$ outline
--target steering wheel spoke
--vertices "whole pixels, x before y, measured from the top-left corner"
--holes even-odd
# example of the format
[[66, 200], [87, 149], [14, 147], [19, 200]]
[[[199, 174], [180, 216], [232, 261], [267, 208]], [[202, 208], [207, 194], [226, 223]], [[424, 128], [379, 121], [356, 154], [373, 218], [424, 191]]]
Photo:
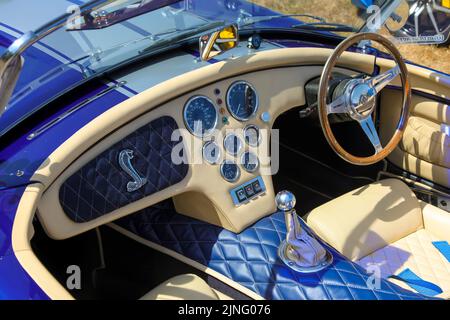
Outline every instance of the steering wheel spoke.
[[327, 104], [327, 113], [330, 114], [342, 113], [346, 113], [346, 108], [345, 97], [346, 96], [342, 95], [336, 99], [329, 104]]
[[377, 93], [379, 92], [395, 79], [396, 77], [400, 75], [400, 68], [397, 64], [397, 66], [379, 75], [369, 79], [370, 85], [374, 88]]
[[371, 116], [370, 116], [365, 119], [358, 122], [366, 135], [369, 139], [373, 146], [375, 150], [376, 155], [377, 154], [383, 150], [383, 148], [381, 144], [380, 139]]

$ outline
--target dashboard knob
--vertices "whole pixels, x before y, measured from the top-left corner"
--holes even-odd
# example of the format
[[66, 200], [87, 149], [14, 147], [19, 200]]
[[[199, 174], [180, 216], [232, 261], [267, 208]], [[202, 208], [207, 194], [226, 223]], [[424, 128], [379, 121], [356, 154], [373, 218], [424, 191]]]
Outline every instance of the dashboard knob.
[[282, 191], [277, 194], [277, 195], [275, 199], [276, 204], [278, 209], [285, 212], [290, 211], [294, 208], [296, 203], [296, 199], [292, 192], [286, 191]]
[[269, 123], [271, 119], [271, 117], [269, 113], [267, 112], [265, 112], [261, 114], [261, 120], [266, 123]]
[[262, 43], [262, 39], [260, 35], [256, 34], [255, 34], [248, 39], [247, 47], [250, 49], [254, 49], [256, 50], [260, 48]]

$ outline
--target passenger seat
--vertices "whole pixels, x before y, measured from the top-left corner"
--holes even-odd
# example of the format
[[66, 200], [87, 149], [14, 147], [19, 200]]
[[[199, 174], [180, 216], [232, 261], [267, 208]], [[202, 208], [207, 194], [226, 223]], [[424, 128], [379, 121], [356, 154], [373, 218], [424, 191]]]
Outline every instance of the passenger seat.
[[186, 274], [174, 277], [161, 284], [142, 297], [140, 300], [219, 300], [219, 297], [215, 291], [201, 278], [193, 274]]

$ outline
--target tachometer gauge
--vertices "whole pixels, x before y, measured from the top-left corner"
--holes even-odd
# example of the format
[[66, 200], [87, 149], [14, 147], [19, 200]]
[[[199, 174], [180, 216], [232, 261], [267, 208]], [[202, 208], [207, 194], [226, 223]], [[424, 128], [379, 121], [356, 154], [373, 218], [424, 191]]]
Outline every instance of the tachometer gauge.
[[247, 172], [252, 173], [256, 171], [259, 167], [259, 160], [257, 156], [254, 153], [250, 152], [246, 152], [242, 155], [241, 160], [241, 164], [242, 166]]
[[203, 137], [212, 134], [217, 125], [218, 119], [218, 113], [216, 108], [212, 101], [208, 98], [204, 96], [195, 96], [188, 100], [185, 106], [184, 111], [184, 121], [187, 128], [192, 134], [199, 137]]
[[230, 160], [226, 160], [221, 164], [220, 171], [222, 176], [226, 181], [231, 182], [236, 182], [240, 177], [240, 170], [236, 163]]
[[232, 84], [229, 89], [227, 93], [227, 106], [228, 110], [232, 116], [236, 119], [240, 121], [246, 121], [252, 118], [256, 113], [258, 109], [259, 105], [259, 99], [256, 90], [248, 83], [244, 81], [239, 81]]

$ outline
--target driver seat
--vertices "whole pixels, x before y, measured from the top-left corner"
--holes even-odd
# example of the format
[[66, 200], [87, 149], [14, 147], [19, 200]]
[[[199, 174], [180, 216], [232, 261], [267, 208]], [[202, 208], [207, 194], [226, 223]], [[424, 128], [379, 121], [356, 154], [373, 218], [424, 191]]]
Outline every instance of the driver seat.
[[439, 286], [443, 292], [435, 297], [450, 299], [450, 263], [440, 251], [433, 245], [433, 241], [446, 241], [450, 244], [450, 213], [418, 200], [408, 186], [398, 179], [387, 179], [357, 189], [327, 203], [313, 210], [307, 217], [307, 224], [325, 241], [346, 257], [368, 270], [374, 270], [373, 266], [379, 266], [379, 275], [406, 289], [414, 291], [407, 283], [391, 278], [408, 269], [423, 280]]

